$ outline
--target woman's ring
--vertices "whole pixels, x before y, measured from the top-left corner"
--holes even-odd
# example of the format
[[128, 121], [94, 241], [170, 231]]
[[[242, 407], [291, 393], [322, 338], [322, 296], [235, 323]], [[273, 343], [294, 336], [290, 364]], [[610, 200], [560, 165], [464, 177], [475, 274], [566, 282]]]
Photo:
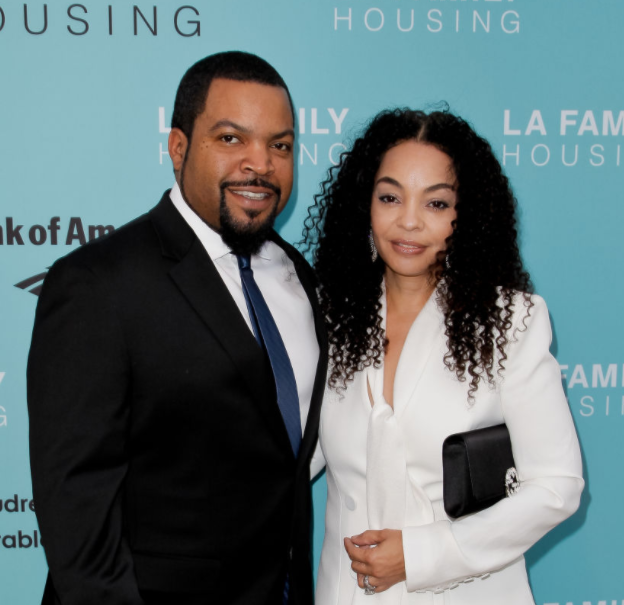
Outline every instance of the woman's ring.
[[367, 595], [371, 595], [375, 594], [376, 586], [372, 586], [369, 581], [369, 575], [365, 575], [363, 580], [364, 588], [364, 594]]

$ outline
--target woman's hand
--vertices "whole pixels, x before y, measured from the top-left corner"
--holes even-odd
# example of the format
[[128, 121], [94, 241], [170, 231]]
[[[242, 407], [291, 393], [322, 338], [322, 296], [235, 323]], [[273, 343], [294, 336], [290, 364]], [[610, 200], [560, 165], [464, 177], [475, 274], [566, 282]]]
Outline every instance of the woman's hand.
[[358, 574], [358, 584], [360, 588], [364, 588], [363, 580], [365, 575], [368, 575], [369, 584], [376, 587], [375, 592], [383, 592], [395, 584], [406, 579], [402, 537], [402, 532], [398, 530], [383, 529], [385, 530], [369, 530], [351, 538], [344, 538], [345, 548], [352, 562], [351, 568]]

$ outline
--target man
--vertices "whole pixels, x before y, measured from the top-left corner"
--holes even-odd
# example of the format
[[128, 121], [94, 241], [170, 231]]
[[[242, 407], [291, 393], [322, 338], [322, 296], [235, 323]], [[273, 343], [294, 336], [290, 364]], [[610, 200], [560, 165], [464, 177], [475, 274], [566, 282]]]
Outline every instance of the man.
[[28, 368], [32, 476], [38, 517], [50, 570], [43, 605], [222, 605], [311, 605], [309, 461], [315, 444], [327, 359], [326, 343], [310, 268], [299, 254], [272, 230], [273, 221], [289, 199], [293, 178], [294, 112], [287, 86], [272, 66], [254, 55], [232, 51], [207, 57], [189, 69], [178, 88], [168, 146], [177, 182], [154, 209], [109, 236], [78, 249], [53, 265], [45, 282], [37, 311]]

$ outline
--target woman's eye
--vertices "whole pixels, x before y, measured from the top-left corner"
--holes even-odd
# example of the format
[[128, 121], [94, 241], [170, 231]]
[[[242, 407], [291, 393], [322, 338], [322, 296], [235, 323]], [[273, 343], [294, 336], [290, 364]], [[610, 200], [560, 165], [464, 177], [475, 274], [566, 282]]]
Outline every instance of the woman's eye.
[[394, 195], [388, 194], [387, 195], [383, 195], [379, 196], [379, 200], [384, 203], [393, 203], [398, 202], [398, 200]]
[[433, 207], [436, 210], [442, 210], [450, 207], [449, 203], [445, 201], [441, 200], [431, 200], [433, 201], [429, 202], [429, 206]]

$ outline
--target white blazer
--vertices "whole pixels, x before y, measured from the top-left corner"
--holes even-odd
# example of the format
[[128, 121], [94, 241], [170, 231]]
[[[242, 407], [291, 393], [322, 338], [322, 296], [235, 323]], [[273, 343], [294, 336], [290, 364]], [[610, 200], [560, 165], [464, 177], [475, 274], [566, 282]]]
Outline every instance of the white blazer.
[[[400, 605], [404, 604], [477, 605], [528, 605], [534, 603], [527, 579], [523, 554], [547, 532], [577, 510], [583, 485], [580, 449], [569, 409], [562, 387], [559, 365], [549, 351], [552, 333], [544, 299], [535, 295], [528, 319], [522, 296], [517, 296], [503, 376], [492, 386], [481, 382], [472, 405], [468, 400], [468, 380], [461, 382], [442, 362], [447, 349], [442, 313], [433, 294], [411, 327], [397, 366], [394, 389], [394, 411], [383, 399], [383, 368], [358, 372], [342, 397], [328, 388], [321, 415], [319, 448], [312, 463], [313, 477], [326, 461], [328, 493], [325, 532], [317, 585], [316, 605]], [[452, 522], [444, 513], [442, 486], [442, 444], [447, 435], [506, 422], [522, 487], [517, 494], [480, 512]], [[370, 529], [402, 529], [407, 580], [382, 593], [367, 597], [359, 588], [342, 540]], [[367, 391], [367, 378], [370, 383], [374, 401], [372, 408]]]

